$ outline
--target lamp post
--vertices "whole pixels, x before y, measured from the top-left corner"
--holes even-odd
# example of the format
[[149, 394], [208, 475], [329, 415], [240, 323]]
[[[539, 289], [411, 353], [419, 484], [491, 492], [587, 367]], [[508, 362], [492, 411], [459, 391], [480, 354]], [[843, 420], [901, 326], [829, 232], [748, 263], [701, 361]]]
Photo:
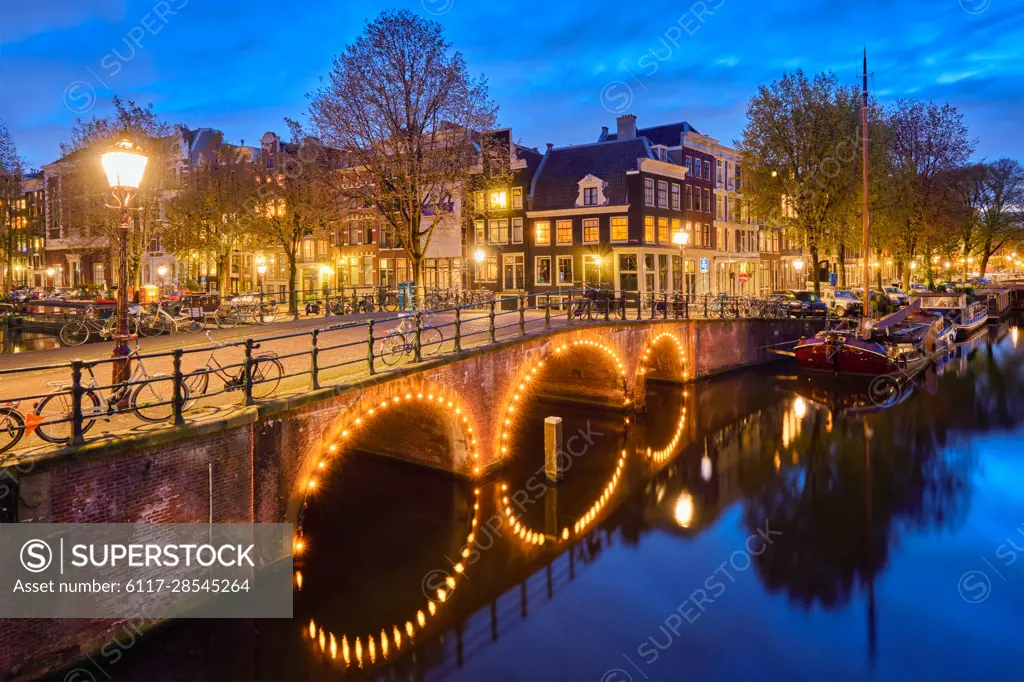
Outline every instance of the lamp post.
[[256, 268], [258, 276], [261, 299], [264, 293], [264, 276], [267, 270], [267, 266], [261, 263]]
[[[802, 271], [804, 267], [804, 262], [802, 259], [798, 259], [792, 264], [797, 274], [797, 277], [800, 279]], [[800, 283], [800, 289], [806, 289], [806, 281]]]
[[159, 277], [159, 295], [161, 299], [163, 295], [164, 278], [167, 272], [166, 266], [161, 265], [157, 268], [157, 272]]
[[46, 274], [50, 280], [50, 286], [54, 285], [53, 284], [53, 279], [55, 272], [54, 268], [51, 267], [46, 269]]
[[686, 271], [685, 249], [688, 243], [690, 235], [687, 231], [681, 229], [674, 232], [672, 239], [673, 243], [679, 245], [681, 262], [681, 273], [682, 283], [681, 290], [685, 301], [687, 298], [687, 291], [688, 285]]
[[119, 252], [117, 296], [117, 330], [114, 336], [115, 344], [112, 355], [115, 361], [112, 365], [113, 384], [127, 382], [130, 378], [128, 310], [128, 254], [127, 247], [128, 233], [131, 228], [131, 211], [130, 202], [141, 183], [148, 159], [133, 143], [123, 139], [101, 157], [101, 162], [116, 203], [113, 207], [119, 211]]
[[486, 257], [486, 255], [482, 249], [477, 248], [474, 254], [474, 258], [478, 266], [477, 268], [476, 277], [474, 278], [476, 283], [479, 284], [479, 266], [482, 265]]

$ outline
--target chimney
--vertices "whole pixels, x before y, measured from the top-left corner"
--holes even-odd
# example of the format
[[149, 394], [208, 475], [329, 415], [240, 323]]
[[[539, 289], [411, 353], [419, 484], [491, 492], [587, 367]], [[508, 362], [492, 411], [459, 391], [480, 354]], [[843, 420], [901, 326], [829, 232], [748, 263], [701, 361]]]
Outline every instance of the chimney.
[[546, 143], [546, 148], [547, 152], [550, 152], [553, 148], [553, 144], [551, 143]]
[[626, 114], [617, 118], [617, 139], [621, 141], [624, 140], [631, 140], [636, 138], [636, 115]]
[[607, 126], [602, 126], [602, 138], [606, 138], [609, 132], [609, 130]]

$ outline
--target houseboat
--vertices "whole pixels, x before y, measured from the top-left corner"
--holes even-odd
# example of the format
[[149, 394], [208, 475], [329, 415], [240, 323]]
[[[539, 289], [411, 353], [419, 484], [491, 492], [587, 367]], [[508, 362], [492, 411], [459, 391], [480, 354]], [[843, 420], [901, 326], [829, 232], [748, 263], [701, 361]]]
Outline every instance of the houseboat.
[[948, 294], [924, 292], [911, 292], [911, 300], [921, 300], [921, 310], [938, 312], [946, 316], [955, 326], [958, 340], [966, 339], [986, 325], [988, 318], [988, 305], [986, 301], [980, 301], [968, 304], [966, 293]]
[[975, 289], [975, 295], [978, 299], [987, 302], [988, 318], [989, 323], [997, 323], [1010, 314], [1012, 310], [1011, 301], [1011, 290], [1006, 288], [990, 287], [984, 287]]

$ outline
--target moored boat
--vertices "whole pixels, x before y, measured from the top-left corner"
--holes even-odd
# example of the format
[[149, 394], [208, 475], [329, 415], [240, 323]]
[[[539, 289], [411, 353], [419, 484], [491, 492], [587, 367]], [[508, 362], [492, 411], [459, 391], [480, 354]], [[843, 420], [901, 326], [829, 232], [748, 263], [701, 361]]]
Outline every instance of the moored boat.
[[935, 357], [944, 352], [956, 341], [956, 326], [941, 313], [921, 310], [920, 300], [916, 300], [905, 308], [878, 321], [872, 328], [870, 338], [860, 338], [857, 328], [845, 323], [818, 333], [812, 338], [802, 338], [793, 351], [799, 365], [806, 369], [854, 375], [877, 375], [898, 373], [913, 375], [928, 365]]
[[911, 292], [911, 298], [921, 300], [922, 310], [939, 312], [946, 316], [952, 322], [956, 329], [958, 339], [963, 340], [968, 338], [988, 322], [988, 305], [984, 300], [968, 304], [966, 294], [962, 293], [954, 294], [923, 292]]

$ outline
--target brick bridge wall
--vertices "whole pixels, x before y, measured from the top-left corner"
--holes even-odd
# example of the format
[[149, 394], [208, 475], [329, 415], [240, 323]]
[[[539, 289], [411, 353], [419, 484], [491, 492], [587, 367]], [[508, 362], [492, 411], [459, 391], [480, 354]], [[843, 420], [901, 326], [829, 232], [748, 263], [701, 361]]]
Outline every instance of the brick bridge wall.
[[[54, 454], [21, 464], [12, 474], [19, 480], [19, 521], [54, 523], [178, 523], [299, 521], [306, 496], [315, 495], [318, 477], [328, 476], [334, 459], [353, 449], [394, 456], [462, 475], [483, 474], [501, 466], [503, 434], [516, 428], [516, 406], [533, 393], [630, 409], [643, 399], [646, 378], [686, 381], [773, 359], [767, 348], [811, 333], [810, 324], [797, 320], [617, 323], [566, 329], [469, 350], [456, 357], [440, 358], [346, 388], [330, 388], [241, 411], [230, 418], [141, 437], [115, 438], [87, 445], [74, 454]], [[25, 679], [99, 650], [124, 623], [110, 620], [24, 621], [0, 621], [0, 679]]]

